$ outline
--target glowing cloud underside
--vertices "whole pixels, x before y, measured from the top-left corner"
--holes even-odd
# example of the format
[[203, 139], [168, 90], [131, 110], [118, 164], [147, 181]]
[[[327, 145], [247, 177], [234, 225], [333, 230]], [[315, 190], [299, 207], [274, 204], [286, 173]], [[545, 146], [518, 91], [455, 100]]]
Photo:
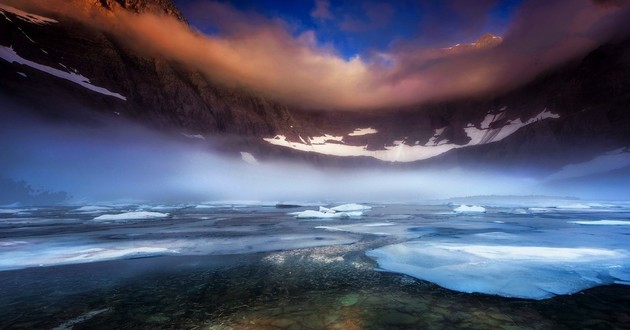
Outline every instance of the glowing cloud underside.
[[[379, 108], [449, 98], [514, 87], [531, 79], [544, 70], [591, 50], [607, 40], [614, 29], [598, 29], [602, 22], [615, 27], [625, 21], [624, 9], [611, 6], [598, 6], [587, 0], [552, 3], [542, 6], [524, 5], [500, 44], [492, 47], [453, 53], [441, 48], [432, 48], [403, 41], [377, 55], [362, 54], [350, 59], [343, 59], [331, 45], [322, 45], [315, 30], [307, 30], [296, 36], [287, 22], [250, 12], [243, 12], [225, 3], [207, 1], [199, 10], [223, 25], [219, 35], [206, 36], [194, 31], [187, 25], [171, 17], [131, 13], [121, 9], [112, 12], [77, 1], [50, 1], [27, 0], [15, 2], [15, 6], [28, 6], [77, 19], [88, 25], [113, 35], [137, 51], [149, 54], [158, 54], [200, 71], [213, 79], [234, 85], [246, 85], [277, 99], [305, 107], [337, 109]], [[569, 24], [580, 17], [581, 24]], [[521, 49], [528, 49], [528, 54], [523, 57]], [[530, 21], [537, 21], [533, 28]], [[384, 64], [382, 58], [388, 59]]]

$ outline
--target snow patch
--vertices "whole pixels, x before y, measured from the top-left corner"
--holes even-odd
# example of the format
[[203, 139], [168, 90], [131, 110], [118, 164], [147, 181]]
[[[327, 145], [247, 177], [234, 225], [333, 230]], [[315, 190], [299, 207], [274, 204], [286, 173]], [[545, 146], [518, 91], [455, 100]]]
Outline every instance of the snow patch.
[[347, 135], [349, 136], [361, 136], [378, 133], [379, 132], [375, 129], [370, 127], [366, 128], [358, 128], [356, 129], [352, 132]]
[[21, 76], [26, 78], [27, 76], [25, 73], [17, 71], [18, 72], [15, 72]]
[[[426, 146], [436, 146], [441, 144], [445, 144], [449, 141], [445, 140], [440, 140], [441, 135], [443, 134], [446, 128], [447, 127], [443, 127], [443, 128], [436, 129], [434, 130], [434, 134], [425, 145]], [[420, 142], [418, 141], [415, 143], [417, 144]]]
[[473, 124], [469, 124], [464, 130], [471, 140], [469, 141], [468, 146], [473, 145], [485, 144], [499, 141], [504, 139], [511, 135], [521, 128], [536, 122], [550, 118], [559, 118], [559, 115], [545, 109], [537, 115], [524, 122], [520, 118], [515, 120], [508, 121], [505, 125], [499, 128], [491, 128], [491, 124], [504, 118], [506, 112], [502, 112], [497, 114], [488, 114], [480, 124], [480, 128], [475, 127]]
[[102, 87], [96, 86], [91, 84], [89, 79], [79, 74], [70, 72], [66, 72], [25, 59], [21, 57], [10, 47], [0, 46], [0, 58], [1, 58], [10, 63], [16, 63], [28, 66], [34, 69], [47, 73], [56, 77], [70, 81], [79, 85], [85, 88], [101, 94], [115, 97], [126, 101], [126, 98], [120, 94], [112, 92]]
[[343, 138], [343, 136], [335, 136], [327, 134], [321, 136], [314, 137], [310, 137], [309, 140], [311, 144], [324, 144], [329, 141], [335, 141], [342, 142]]
[[435, 129], [435, 134], [426, 145], [407, 145], [404, 140], [395, 140], [391, 146], [387, 146], [382, 150], [368, 150], [366, 146], [357, 146], [345, 144], [342, 136], [334, 136], [327, 134], [309, 139], [310, 143], [288, 141], [285, 135], [277, 135], [272, 138], [263, 138], [263, 140], [271, 144], [305, 152], [311, 152], [342, 157], [365, 156], [389, 162], [410, 162], [432, 158], [451, 150], [468, 146], [499, 141], [514, 133], [519, 129], [534, 122], [550, 118], [560, 118], [557, 114], [545, 110], [523, 123], [520, 119], [508, 122], [504, 127], [493, 129], [489, 128], [492, 122], [498, 120], [496, 115], [488, 115], [481, 124], [482, 129], [476, 128], [472, 123], [464, 129], [466, 133], [472, 140], [466, 145], [449, 144], [445, 139], [438, 142], [439, 136], [443, 133], [445, 128]]

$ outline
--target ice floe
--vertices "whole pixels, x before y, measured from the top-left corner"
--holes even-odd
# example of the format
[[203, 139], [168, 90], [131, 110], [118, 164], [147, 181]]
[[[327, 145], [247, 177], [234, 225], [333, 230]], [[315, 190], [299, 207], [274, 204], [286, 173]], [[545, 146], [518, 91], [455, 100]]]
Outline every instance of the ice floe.
[[457, 213], [485, 213], [486, 211], [485, 207], [474, 205], [459, 205], [461, 206], [455, 208], [453, 211]]
[[368, 251], [367, 255], [377, 260], [380, 268], [409, 275], [432, 282], [449, 289], [468, 293], [475, 292], [512, 297], [535, 299], [543, 299], [562, 294], [571, 294], [594, 286], [615, 282], [614, 271], [619, 267], [627, 267], [629, 259], [628, 251], [599, 248], [578, 248], [539, 246], [485, 245], [438, 242], [411, 241]]
[[613, 225], [611, 226], [629, 225], [630, 227], [630, 221], [612, 220], [596, 220], [594, 221], [568, 221], [568, 223], [571, 223], [583, 225], [601, 225], [608, 226]]
[[311, 210], [307, 210], [303, 211], [290, 213], [290, 215], [294, 215], [298, 219], [345, 219], [353, 217], [358, 217], [362, 216], [362, 212], [359, 211], [355, 212], [326, 212]]
[[75, 211], [80, 212], [87, 212], [85, 213], [94, 212], [103, 212], [108, 211], [112, 209], [111, 207], [103, 206], [94, 206], [90, 205], [88, 206], [82, 206], [76, 209], [75, 210]]
[[314, 210], [308, 210], [296, 212], [288, 213], [299, 219], [338, 219], [357, 218], [363, 216], [363, 211], [370, 210], [372, 206], [368, 206], [354, 203], [345, 204], [330, 208], [320, 206], [318, 211]]
[[95, 217], [93, 220], [98, 221], [108, 221], [129, 220], [147, 219], [162, 218], [169, 217], [168, 213], [153, 212], [145, 211], [134, 211], [132, 212], [128, 212], [117, 214], [106, 214]]

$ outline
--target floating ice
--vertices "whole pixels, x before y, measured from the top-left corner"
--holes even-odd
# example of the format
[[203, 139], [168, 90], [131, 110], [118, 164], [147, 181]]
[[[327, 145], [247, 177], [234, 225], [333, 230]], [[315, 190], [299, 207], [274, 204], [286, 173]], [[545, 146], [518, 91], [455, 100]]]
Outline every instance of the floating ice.
[[[332, 245], [348, 244], [356, 242], [358, 238], [339, 234], [325, 233], [316, 235], [308, 234], [277, 234], [249, 235], [233, 237], [205, 237], [196, 239], [184, 238], [179, 238], [155, 240], [148, 240], [138, 236], [128, 240], [120, 239], [115, 242], [109, 242], [100, 238], [96, 240], [90, 239], [81, 233], [77, 235], [72, 235], [56, 237], [52, 240], [33, 240], [17, 243], [0, 249], [0, 271], [13, 269], [94, 262], [109, 260], [168, 255], [210, 255], [241, 254], [271, 251], [276, 251]], [[140, 232], [146, 232], [147, 228]], [[151, 232], [156, 229], [152, 227]]]
[[309, 210], [298, 212], [288, 213], [299, 219], [339, 219], [360, 217], [363, 215], [363, 211], [371, 209], [371, 206], [362, 205], [360, 204], [352, 203], [350, 204], [345, 204], [330, 208], [328, 208], [321, 206], [319, 207], [319, 211]]
[[624, 225], [630, 225], [630, 221], [612, 220], [598, 220], [596, 221], [568, 221], [568, 223], [571, 223], [585, 225], [611, 225], [615, 226]]
[[111, 207], [101, 206], [83, 206], [76, 209], [75, 210], [75, 211], [80, 212], [102, 212], [106, 211], [111, 210]]
[[486, 245], [434, 242], [411, 241], [404, 243], [392, 245], [367, 252], [368, 256], [375, 258], [382, 269], [402, 273], [435, 283], [449, 289], [468, 293], [475, 292], [512, 297], [535, 299], [543, 299], [562, 294], [571, 294], [594, 286], [613, 283], [620, 267], [628, 268], [629, 255], [627, 251], [596, 248], [576, 248], [536, 246]]
[[453, 211], [457, 213], [482, 213], [487, 212], [485, 208], [481, 206], [471, 205], [460, 205], [460, 206], [454, 209]]
[[307, 211], [295, 212], [289, 214], [294, 216], [299, 219], [345, 219], [353, 217], [361, 217], [363, 213], [359, 211], [349, 212], [324, 212], [312, 210], [305, 210]]
[[560, 205], [556, 206], [556, 208], [566, 210], [579, 210], [588, 209], [592, 208], [588, 205], [579, 203], [573, 203], [575, 204], [570, 204]]
[[147, 219], [158, 218], [162, 218], [170, 216], [168, 213], [153, 212], [145, 211], [135, 211], [133, 212], [129, 212], [117, 214], [106, 214], [99, 216], [95, 217], [94, 220], [99, 221], [106, 221], [127, 220]]

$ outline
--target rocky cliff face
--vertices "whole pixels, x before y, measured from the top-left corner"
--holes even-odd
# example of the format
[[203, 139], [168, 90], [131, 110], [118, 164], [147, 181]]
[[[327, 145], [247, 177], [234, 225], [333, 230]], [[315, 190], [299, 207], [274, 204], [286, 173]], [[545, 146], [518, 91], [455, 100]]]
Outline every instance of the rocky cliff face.
[[[0, 83], [0, 91], [4, 96], [17, 102], [27, 104], [39, 112], [70, 117], [76, 116], [79, 109], [88, 109], [112, 116], [119, 116], [141, 121], [157, 128], [179, 130], [191, 134], [233, 134], [249, 136], [259, 136], [271, 134], [283, 126], [291, 125], [291, 114], [286, 106], [266, 99], [243, 88], [228, 88], [216, 83], [199, 73], [164, 58], [143, 55], [133, 51], [105, 32], [95, 30], [67, 17], [57, 17], [54, 22], [35, 23], [22, 19], [10, 8], [0, 9], [4, 15], [0, 16], [0, 45], [8, 52], [13, 52], [20, 60], [4, 56], [0, 63], [0, 70], [4, 78]], [[103, 1], [92, 4], [110, 10], [156, 11], [171, 14], [178, 18], [184, 19], [170, 1]], [[95, 92], [92, 86], [105, 89], [123, 97], [113, 97], [106, 93]], [[89, 85], [73, 83], [72, 74], [78, 79], [78, 75], [89, 81]]]

